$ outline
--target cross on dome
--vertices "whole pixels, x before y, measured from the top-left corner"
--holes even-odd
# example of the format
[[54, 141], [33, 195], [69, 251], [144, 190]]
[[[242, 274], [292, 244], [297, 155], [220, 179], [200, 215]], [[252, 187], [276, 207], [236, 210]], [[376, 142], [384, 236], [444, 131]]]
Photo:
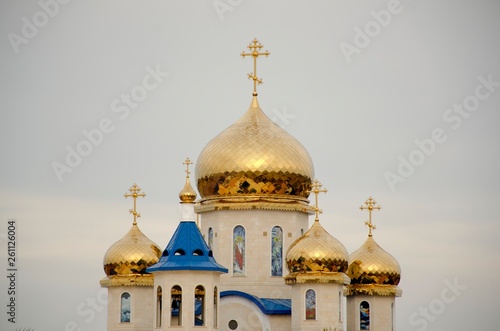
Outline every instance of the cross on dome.
[[242, 51], [241, 55], [244, 59], [247, 56], [252, 56], [254, 61], [254, 69], [253, 73], [248, 73], [248, 78], [253, 80], [254, 84], [253, 96], [257, 96], [257, 84], [262, 84], [262, 79], [257, 77], [257, 58], [262, 55], [265, 55], [267, 58], [270, 54], [270, 52], [266, 50], [265, 52], [259, 52], [259, 51], [263, 46], [255, 37], [254, 40], [246, 47], [252, 52], [246, 53]]
[[376, 202], [371, 196], [364, 202], [366, 206], [362, 206], [361, 205], [360, 210], [368, 210], [369, 216], [369, 220], [365, 222], [369, 229], [369, 237], [372, 237], [372, 229], [375, 231], [376, 227], [372, 222], [372, 212], [374, 209], [379, 210], [381, 209], [381, 205], [375, 206]]
[[134, 220], [133, 225], [137, 224], [136, 218], [140, 217], [140, 213], [137, 212], [136, 207], [136, 201], [137, 197], [145, 197], [146, 193], [139, 193], [142, 189], [139, 187], [134, 183], [132, 187], [128, 190], [131, 192], [130, 194], [126, 193], [124, 195], [125, 198], [132, 197], [134, 202], [133, 209], [130, 209], [129, 212], [134, 215]]
[[189, 158], [188, 156], [185, 161], [184, 160], [183, 164], [186, 165], [186, 171], [185, 169], [186, 174], [186, 178], [189, 178], [189, 176], [191, 172], [189, 170], [189, 165], [193, 164], [193, 163]]
[[316, 215], [315, 216], [315, 221], [319, 221], [319, 214], [323, 212], [321, 211], [323, 210], [319, 209], [318, 198], [319, 193], [326, 193], [327, 191], [327, 189], [321, 189], [322, 185], [317, 179], [316, 179], [312, 185], [311, 186], [312, 190], [306, 192], [307, 194], [312, 193], [314, 193], [315, 197], [315, 205], [314, 210]]

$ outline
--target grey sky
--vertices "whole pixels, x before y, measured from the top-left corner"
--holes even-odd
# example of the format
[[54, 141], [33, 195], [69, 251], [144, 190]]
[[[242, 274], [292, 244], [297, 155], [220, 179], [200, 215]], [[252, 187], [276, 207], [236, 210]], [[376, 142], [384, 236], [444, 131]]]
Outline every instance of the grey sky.
[[[490, 328], [500, 302], [498, 224], [500, 119], [500, 3], [496, 1], [254, 1], [70, 1], [66, 4], [41, 0], [52, 5], [46, 15], [38, 1], [2, 2], [0, 8], [1, 97], [0, 102], [0, 234], [6, 234], [8, 218], [18, 219], [18, 324], [11, 325], [2, 311], [1, 330], [30, 327], [40, 331], [64, 330], [68, 325], [76, 325], [82, 330], [105, 330], [105, 307], [99, 304], [103, 257], [108, 247], [127, 233], [133, 218], [127, 214], [132, 202], [122, 196], [135, 181], [148, 196], [138, 202], [140, 229], [161, 247], [165, 247], [179, 220], [178, 194], [184, 183], [183, 161], [188, 155], [194, 163], [207, 142], [239, 118], [250, 104], [252, 85], [245, 75], [253, 70], [251, 60], [238, 56], [255, 36], [272, 55], [259, 60], [258, 74], [265, 81], [259, 88], [259, 101], [264, 112], [304, 144], [314, 161], [316, 176], [330, 192], [320, 197], [322, 225], [352, 252], [364, 242], [367, 232], [360, 206], [371, 194], [383, 208], [374, 214], [375, 240], [397, 258], [402, 268], [402, 297], [397, 300], [397, 330], [465, 330]], [[87, 149], [88, 155], [68, 166], [66, 147]], [[92, 132], [101, 125], [107, 130], [93, 145], [83, 131]], [[1, 307], [7, 303], [7, 278], [0, 277]], [[7, 270], [6, 240], [0, 235], [3, 271]], [[70, 167], [71, 171], [56, 176], [54, 162]], [[137, 93], [133, 108], [121, 97]], [[31, 32], [26, 22], [39, 24]], [[412, 171], [404, 162], [417, 164]], [[373, 35], [363, 38], [357, 30]], [[428, 143], [436, 129], [435, 142]]]

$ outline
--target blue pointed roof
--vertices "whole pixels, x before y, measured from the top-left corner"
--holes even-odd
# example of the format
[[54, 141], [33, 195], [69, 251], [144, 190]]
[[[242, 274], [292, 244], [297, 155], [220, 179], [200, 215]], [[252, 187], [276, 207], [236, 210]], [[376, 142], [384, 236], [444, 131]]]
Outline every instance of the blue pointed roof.
[[227, 273], [228, 269], [217, 263], [213, 256], [212, 251], [208, 246], [200, 233], [199, 229], [194, 221], [181, 221], [178, 226], [165, 250], [163, 252], [162, 256], [158, 262], [146, 269], [150, 273], [158, 271], [177, 270], [193, 270], [214, 271], [223, 273]]

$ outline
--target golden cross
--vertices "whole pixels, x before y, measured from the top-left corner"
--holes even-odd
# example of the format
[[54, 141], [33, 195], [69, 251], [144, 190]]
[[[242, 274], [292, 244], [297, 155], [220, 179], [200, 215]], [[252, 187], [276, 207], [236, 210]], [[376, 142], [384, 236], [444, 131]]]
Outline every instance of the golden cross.
[[369, 220], [365, 222], [369, 229], [369, 237], [373, 236], [372, 235], [372, 230], [376, 229], [376, 227], [372, 222], [372, 212], [374, 209], [379, 210], [381, 209], [381, 206], [375, 206], [376, 202], [371, 196], [365, 202], [366, 206], [362, 206], [361, 205], [360, 210], [368, 210], [369, 216]]
[[185, 161], [182, 163], [187, 166], [186, 167], [185, 173], [186, 171], [186, 177], [189, 178], [190, 173], [189, 169], [189, 165], [193, 164], [189, 158], [188, 156]]
[[136, 219], [141, 216], [140, 215], [136, 210], [136, 201], [137, 197], [145, 197], [146, 194], [144, 193], [139, 194], [139, 192], [142, 190], [134, 183], [132, 187], [128, 190], [132, 193], [130, 194], [124, 194], [124, 196], [125, 198], [132, 197], [134, 202], [134, 206], [133, 209], [129, 209], [130, 213], [134, 215], [134, 220], [133, 225], [135, 225], [137, 224]]
[[262, 84], [262, 79], [258, 78], [257, 75], [257, 58], [262, 55], [269, 56], [270, 52], [266, 50], [264, 53], [258, 51], [264, 46], [255, 38], [254, 39], [247, 47], [252, 52], [246, 53], [242, 51], [241, 55], [244, 59], [245, 56], [252, 56], [254, 61], [254, 69], [253, 73], [248, 73], [248, 78], [253, 80], [254, 84], [253, 96], [257, 96], [257, 84]]
[[326, 193], [327, 191], [327, 189], [321, 189], [322, 185], [317, 179], [316, 179], [312, 185], [311, 184], [311, 188], [314, 189], [310, 191], [306, 191], [307, 194], [312, 193], [316, 194], [315, 195], [315, 205], [314, 210], [316, 215], [315, 217], [315, 221], [319, 221], [319, 214], [323, 212], [321, 211], [323, 210], [319, 209], [318, 198], [319, 193]]

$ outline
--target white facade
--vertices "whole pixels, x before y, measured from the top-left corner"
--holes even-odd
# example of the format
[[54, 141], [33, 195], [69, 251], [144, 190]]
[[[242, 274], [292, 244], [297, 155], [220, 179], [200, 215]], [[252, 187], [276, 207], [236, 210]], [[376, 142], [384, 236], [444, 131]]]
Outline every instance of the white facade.
[[[265, 298], [290, 298], [290, 287], [285, 284], [282, 277], [287, 273], [284, 256], [289, 245], [303, 234], [308, 228], [308, 213], [295, 211], [257, 210], [219, 210], [202, 213], [201, 226], [201, 231], [206, 241], [208, 241], [209, 229], [213, 230], [213, 240], [212, 251], [218, 262], [229, 269], [229, 273], [221, 275], [221, 290], [237, 290]], [[245, 230], [245, 273], [235, 273], [233, 267], [233, 233], [236, 226], [242, 226]], [[281, 276], [271, 276], [271, 251], [272, 229], [276, 226], [280, 227], [283, 233], [282, 266]]]
[[[108, 303], [107, 308], [108, 312], [107, 325], [107, 331], [149, 331], [153, 330], [153, 302], [152, 298], [153, 288], [150, 286], [110, 286], [108, 289]], [[128, 316], [124, 316], [128, 312], [131, 314]], [[129, 317], [129, 322], [126, 321]]]
[[356, 331], [361, 330], [361, 316], [362, 302], [365, 307], [367, 302], [369, 309], [369, 330], [384, 331], [392, 331], [396, 330], [395, 325], [395, 300], [396, 296], [366, 295], [353, 295], [347, 297], [347, 331]]
[[[179, 270], [174, 272], [170, 271], [155, 273], [155, 293], [153, 298], [157, 303], [152, 319], [156, 322], [154, 330], [191, 330], [196, 327], [202, 328], [206, 330], [218, 330], [219, 322], [219, 273], [208, 271]], [[195, 326], [195, 302], [198, 300], [201, 304], [201, 314], [197, 315], [198, 321], [204, 322], [199, 326]], [[172, 313], [172, 301], [180, 296], [179, 312], [175, 317]], [[158, 300], [158, 288], [161, 288], [162, 298], [161, 309]], [[177, 289], [181, 290], [180, 295]]]

